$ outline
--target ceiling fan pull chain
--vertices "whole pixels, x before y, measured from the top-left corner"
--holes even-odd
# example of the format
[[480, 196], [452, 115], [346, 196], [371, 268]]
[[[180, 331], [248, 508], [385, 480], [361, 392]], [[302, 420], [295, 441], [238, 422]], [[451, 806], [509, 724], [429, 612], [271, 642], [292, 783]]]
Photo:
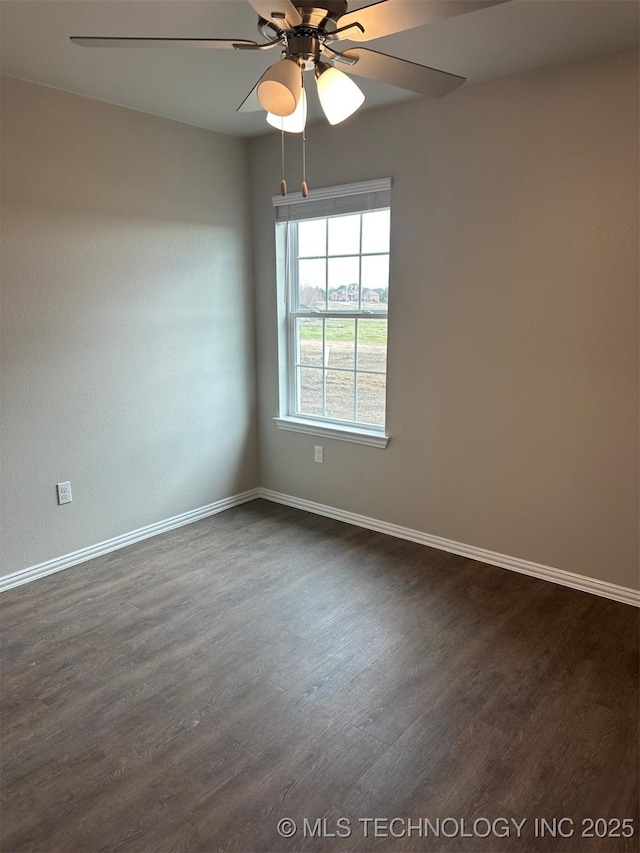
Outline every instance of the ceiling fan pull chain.
[[287, 185], [285, 177], [285, 134], [284, 129], [281, 132], [281, 156], [282, 174], [282, 178], [280, 188], [282, 197], [287, 195]]
[[302, 136], [302, 181], [301, 190], [303, 198], [307, 198], [309, 191], [308, 186], [306, 180], [306, 130], [303, 129]]

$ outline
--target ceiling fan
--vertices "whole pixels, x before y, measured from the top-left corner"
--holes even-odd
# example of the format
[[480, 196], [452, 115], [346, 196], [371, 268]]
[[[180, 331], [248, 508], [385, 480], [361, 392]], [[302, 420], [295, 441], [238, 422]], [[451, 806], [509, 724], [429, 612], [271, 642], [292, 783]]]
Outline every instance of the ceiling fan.
[[453, 91], [466, 81], [463, 77], [398, 58], [364, 47], [352, 47], [339, 51], [332, 46], [339, 41], [364, 42], [504, 2], [509, 0], [382, 0], [349, 13], [346, 0], [247, 0], [259, 16], [258, 29], [264, 40], [260, 42], [244, 39], [105, 37], [73, 36], [70, 41], [83, 46], [104, 47], [188, 47], [263, 51], [278, 47], [282, 48], [282, 58], [267, 70], [238, 108], [239, 112], [266, 109], [268, 122], [282, 131], [302, 132], [306, 121], [306, 98], [302, 71], [313, 71], [322, 108], [329, 122], [335, 125], [355, 112], [364, 100], [364, 95], [348, 75], [365, 77], [424, 95], [440, 97]]

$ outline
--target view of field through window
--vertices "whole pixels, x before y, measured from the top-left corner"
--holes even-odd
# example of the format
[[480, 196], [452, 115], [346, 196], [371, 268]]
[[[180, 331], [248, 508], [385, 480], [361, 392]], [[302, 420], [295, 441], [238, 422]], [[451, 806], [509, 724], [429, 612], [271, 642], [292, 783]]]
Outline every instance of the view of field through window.
[[295, 354], [296, 406], [298, 414], [382, 427], [385, 421], [387, 337], [387, 310], [389, 283], [389, 239], [390, 211], [387, 209], [297, 222], [296, 285], [293, 296]]

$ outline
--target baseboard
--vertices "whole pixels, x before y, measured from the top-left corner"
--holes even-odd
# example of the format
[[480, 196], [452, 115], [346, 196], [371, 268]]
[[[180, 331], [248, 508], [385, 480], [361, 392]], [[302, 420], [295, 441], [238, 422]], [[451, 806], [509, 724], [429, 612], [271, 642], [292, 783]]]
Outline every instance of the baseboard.
[[289, 495], [262, 488], [257, 488], [212, 503], [51, 560], [0, 577], [0, 593], [10, 589], [114, 551], [140, 541], [213, 515], [235, 506], [260, 498], [306, 511], [466, 557], [485, 563], [521, 573], [640, 608], [640, 591], [469, 545]]
[[215, 502], [121, 535], [105, 541], [15, 572], [0, 578], [0, 593], [45, 576], [68, 568], [170, 530], [202, 519], [243, 503], [249, 502], [259, 497], [259, 489], [253, 489]]
[[417, 543], [473, 559], [481, 562], [500, 567], [627, 604], [640, 607], [640, 591], [555, 568], [458, 542], [307, 500], [276, 492], [268, 489], [260, 488], [257, 495], [266, 500], [282, 504]]

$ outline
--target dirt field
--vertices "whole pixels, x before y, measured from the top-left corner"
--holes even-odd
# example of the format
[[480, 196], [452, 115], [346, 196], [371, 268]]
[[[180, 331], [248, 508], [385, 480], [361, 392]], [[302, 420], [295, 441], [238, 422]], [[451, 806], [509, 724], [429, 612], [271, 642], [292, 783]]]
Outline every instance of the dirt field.
[[[386, 347], [374, 344], [360, 344], [358, 348], [358, 369], [383, 371], [382, 375], [359, 374], [357, 378], [357, 419], [376, 424], [384, 424], [386, 380], [384, 373], [386, 366]], [[326, 364], [326, 416], [354, 421], [354, 374], [334, 371], [330, 368], [354, 368], [354, 348], [352, 343], [339, 341], [327, 343]], [[322, 415], [322, 359], [322, 341], [302, 341], [301, 343], [301, 363], [311, 367], [300, 369], [301, 408], [304, 413]]]

